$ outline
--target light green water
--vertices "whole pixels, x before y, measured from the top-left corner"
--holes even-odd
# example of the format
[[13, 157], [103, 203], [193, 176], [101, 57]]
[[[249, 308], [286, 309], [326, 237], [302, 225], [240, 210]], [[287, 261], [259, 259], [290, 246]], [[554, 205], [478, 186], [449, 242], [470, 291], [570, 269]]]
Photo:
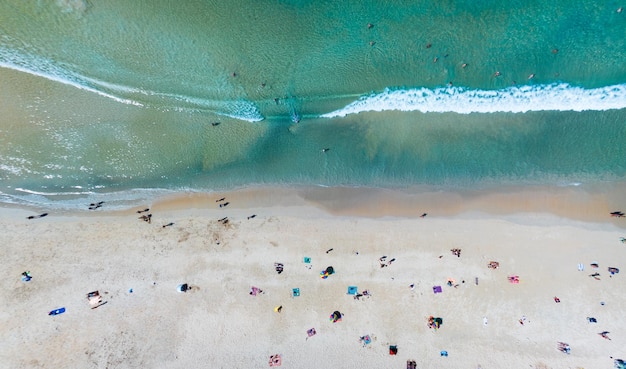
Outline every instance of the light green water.
[[[0, 3], [0, 64], [4, 67], [0, 84], [4, 115], [0, 119], [0, 175], [5, 202], [26, 196], [33, 201], [48, 201], [56, 196], [37, 197], [31, 193], [76, 193], [81, 197], [101, 192], [182, 188], [208, 190], [260, 184], [400, 187], [418, 185], [458, 187], [519, 183], [561, 184], [624, 180], [625, 171], [626, 110], [601, 106], [582, 95], [575, 101], [590, 111], [574, 112], [566, 100], [577, 91], [567, 86], [598, 88], [610, 99], [622, 100], [626, 78], [626, 14], [617, 12], [618, 2], [530, 1], [504, 5], [494, 1], [383, 2], [287, 1], [132, 1], [10, 1]], [[480, 101], [495, 106], [492, 113], [457, 114], [477, 102], [471, 98], [449, 99], [449, 109], [442, 113], [420, 113], [418, 104], [381, 95], [385, 112], [369, 112], [327, 119], [318, 115], [340, 109], [366, 94], [390, 89], [436, 88], [449, 84], [484, 91]], [[550, 100], [549, 107], [526, 113], [498, 112], [513, 82], [530, 89], [519, 92], [521, 99]], [[505, 103], [504, 111], [517, 104], [516, 100]], [[296, 115], [303, 119], [298, 125], [291, 122]], [[552, 83], [569, 84], [549, 90]]]

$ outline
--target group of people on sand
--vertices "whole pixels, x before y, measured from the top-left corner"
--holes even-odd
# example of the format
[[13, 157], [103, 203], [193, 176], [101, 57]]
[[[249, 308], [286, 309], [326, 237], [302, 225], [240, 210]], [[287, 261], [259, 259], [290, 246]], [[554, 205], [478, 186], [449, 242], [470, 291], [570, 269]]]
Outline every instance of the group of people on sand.
[[380, 268], [383, 268], [391, 265], [391, 264], [397, 259], [393, 258], [387, 261], [387, 256], [383, 256], [379, 258], [380, 266]]

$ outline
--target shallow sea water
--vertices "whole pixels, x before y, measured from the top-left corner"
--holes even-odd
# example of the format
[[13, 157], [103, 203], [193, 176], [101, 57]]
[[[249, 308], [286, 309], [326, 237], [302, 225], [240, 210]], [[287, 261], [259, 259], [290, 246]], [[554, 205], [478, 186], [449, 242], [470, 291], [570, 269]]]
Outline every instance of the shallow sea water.
[[69, 0], [61, 1], [12, 1], [0, 3], [0, 108], [0, 201], [42, 204], [77, 201], [113, 192], [126, 201], [153, 191], [220, 190], [255, 185], [298, 185], [460, 188], [516, 184], [566, 185], [625, 180], [626, 163], [626, 13], [617, 13], [618, 2], [529, 1], [503, 7], [500, 2], [445, 1], [441, 2], [229, 1], [116, 1], [102, 2]]

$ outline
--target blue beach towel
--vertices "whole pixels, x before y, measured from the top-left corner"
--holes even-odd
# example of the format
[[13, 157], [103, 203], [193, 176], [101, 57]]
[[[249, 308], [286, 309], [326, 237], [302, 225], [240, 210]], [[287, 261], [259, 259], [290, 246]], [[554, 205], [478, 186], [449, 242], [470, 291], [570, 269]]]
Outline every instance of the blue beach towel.
[[358, 286], [349, 286], [347, 292], [347, 294], [352, 295], [356, 295], [358, 290], [357, 287]]
[[53, 310], [48, 313], [48, 315], [58, 315], [63, 313], [67, 310], [63, 307], [61, 308], [60, 308]]

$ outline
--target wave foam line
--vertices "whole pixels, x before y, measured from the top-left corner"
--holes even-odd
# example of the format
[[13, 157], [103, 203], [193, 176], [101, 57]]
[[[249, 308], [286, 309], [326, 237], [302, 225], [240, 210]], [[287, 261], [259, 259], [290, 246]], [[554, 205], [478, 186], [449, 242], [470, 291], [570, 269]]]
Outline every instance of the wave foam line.
[[476, 90], [459, 87], [453, 87], [430, 89], [424, 88], [391, 90], [386, 88], [382, 93], [365, 96], [341, 109], [320, 116], [325, 118], [342, 117], [351, 114], [369, 111], [385, 111], [392, 110], [401, 111], [440, 112], [453, 112], [461, 114], [506, 112], [519, 113], [548, 110], [565, 111], [606, 110], [626, 108], [626, 84], [616, 85], [593, 89], [586, 89], [563, 83], [559, 84], [522, 86], [515, 86], [500, 90]]
[[[167, 104], [167, 101], [181, 103], [220, 115], [251, 122], [257, 122], [264, 119], [256, 106], [251, 102], [244, 100], [222, 102], [188, 96], [144, 90], [137, 88], [115, 84], [80, 75], [60, 66], [45, 58], [32, 56], [27, 53], [20, 53], [10, 49], [0, 47], [0, 68], [10, 69], [29, 74], [67, 85], [111, 99], [120, 103], [143, 107], [151, 106], [149, 104], [117, 95], [137, 95], [147, 97], [156, 97]], [[169, 107], [172, 108], [181, 108], [179, 106]], [[220, 106], [225, 104], [226, 107]]]

